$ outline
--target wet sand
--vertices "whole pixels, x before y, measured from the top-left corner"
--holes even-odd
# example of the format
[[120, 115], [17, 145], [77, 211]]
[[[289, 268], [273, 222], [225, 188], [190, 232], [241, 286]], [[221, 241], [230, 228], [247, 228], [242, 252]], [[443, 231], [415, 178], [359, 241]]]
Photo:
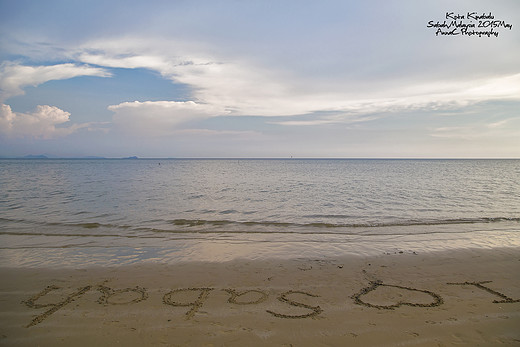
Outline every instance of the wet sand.
[[228, 262], [187, 262], [172, 264], [148, 264], [114, 267], [44, 269], [38, 268], [0, 268], [0, 346], [106, 346], [110, 345], [139, 346], [398, 346], [516, 346], [520, 345], [520, 250], [515, 248], [490, 250], [469, 250], [438, 253], [391, 252], [373, 257], [341, 257], [325, 259], [257, 260], [236, 260]]

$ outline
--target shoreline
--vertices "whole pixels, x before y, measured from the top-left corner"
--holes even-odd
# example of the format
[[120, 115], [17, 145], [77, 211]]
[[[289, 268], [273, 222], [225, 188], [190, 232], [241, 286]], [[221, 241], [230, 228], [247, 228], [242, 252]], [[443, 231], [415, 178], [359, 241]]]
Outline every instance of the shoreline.
[[197, 230], [157, 233], [140, 231], [138, 235], [112, 232], [96, 225], [85, 224], [74, 232], [64, 235], [39, 230], [31, 233], [0, 233], [0, 240], [4, 246], [0, 251], [0, 267], [42, 268], [127, 266], [133, 264], [148, 263], [152, 264], [161, 263], [176, 264], [180, 262], [189, 262], [195, 259], [207, 262], [224, 262], [236, 260], [251, 261], [295, 259], [303, 257], [314, 259], [332, 259], [339, 255], [358, 257], [373, 257], [400, 252], [423, 254], [440, 254], [456, 252], [469, 252], [473, 249], [487, 250], [508, 249], [520, 249], [520, 240], [518, 236], [518, 221], [500, 221], [490, 226], [489, 222], [449, 225], [449, 232], [444, 224], [397, 226], [389, 226], [374, 228], [354, 228], [347, 233], [320, 231], [316, 233], [304, 227], [280, 233], [263, 230], [249, 231], [233, 230], [226, 232]]
[[181, 262], [173, 264], [149, 263], [111, 267], [47, 269], [37, 268], [0, 268], [1, 284], [0, 344], [9, 345], [131, 345], [280, 345], [372, 345], [519, 345], [520, 336], [517, 328], [520, 322], [520, 249], [515, 247], [490, 250], [476, 249], [419, 254], [399, 252], [370, 257], [354, 256], [347, 257], [250, 260], [240, 259], [224, 262]]

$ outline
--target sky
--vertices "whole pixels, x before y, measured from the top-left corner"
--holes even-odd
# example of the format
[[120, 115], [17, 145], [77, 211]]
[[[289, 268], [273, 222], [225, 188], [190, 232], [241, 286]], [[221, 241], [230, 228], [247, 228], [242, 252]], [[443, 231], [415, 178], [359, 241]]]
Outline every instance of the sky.
[[[479, 1], [354, 0], [330, 1], [284, 0], [280, 1], [226, 0], [200, 1], [75, 1], [0, 0], [0, 156], [46, 155], [60, 157], [102, 156], [107, 157], [308, 157], [357, 158], [520, 158], [520, 0]], [[493, 15], [494, 35], [466, 35], [457, 27], [454, 35], [441, 35], [430, 23], [450, 23], [455, 15], [465, 16], [457, 22], [490, 25], [488, 18], [474, 19], [475, 15]], [[474, 28], [469, 31], [488, 31], [492, 28]]]

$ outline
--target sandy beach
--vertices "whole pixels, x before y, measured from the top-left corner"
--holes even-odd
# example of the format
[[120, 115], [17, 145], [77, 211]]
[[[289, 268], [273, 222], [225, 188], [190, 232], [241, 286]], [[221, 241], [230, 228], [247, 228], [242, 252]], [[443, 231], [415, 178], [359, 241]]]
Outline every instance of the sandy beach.
[[339, 257], [334, 259], [236, 260], [229, 262], [196, 262], [172, 264], [148, 264], [106, 268], [75, 268], [52, 269], [30, 268], [2, 268], [0, 328], [1, 345], [39, 346], [144, 345], [187, 346], [350, 346], [447, 346], [454, 345], [475, 346], [520, 345], [520, 251], [514, 248], [493, 250], [468, 250], [441, 253], [391, 252], [374, 257]]

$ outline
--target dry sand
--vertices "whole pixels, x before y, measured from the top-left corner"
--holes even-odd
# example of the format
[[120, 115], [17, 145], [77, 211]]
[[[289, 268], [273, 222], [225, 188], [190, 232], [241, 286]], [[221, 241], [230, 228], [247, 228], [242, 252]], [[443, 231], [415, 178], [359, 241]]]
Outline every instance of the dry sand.
[[1, 269], [0, 302], [0, 345], [12, 346], [242, 346], [509, 346], [520, 345], [520, 250], [510, 248], [494, 250], [469, 250], [445, 253], [421, 254], [393, 252], [375, 257], [340, 257], [333, 259], [306, 259], [251, 261], [243, 260], [221, 263], [146, 264], [111, 268], [55, 269]]

